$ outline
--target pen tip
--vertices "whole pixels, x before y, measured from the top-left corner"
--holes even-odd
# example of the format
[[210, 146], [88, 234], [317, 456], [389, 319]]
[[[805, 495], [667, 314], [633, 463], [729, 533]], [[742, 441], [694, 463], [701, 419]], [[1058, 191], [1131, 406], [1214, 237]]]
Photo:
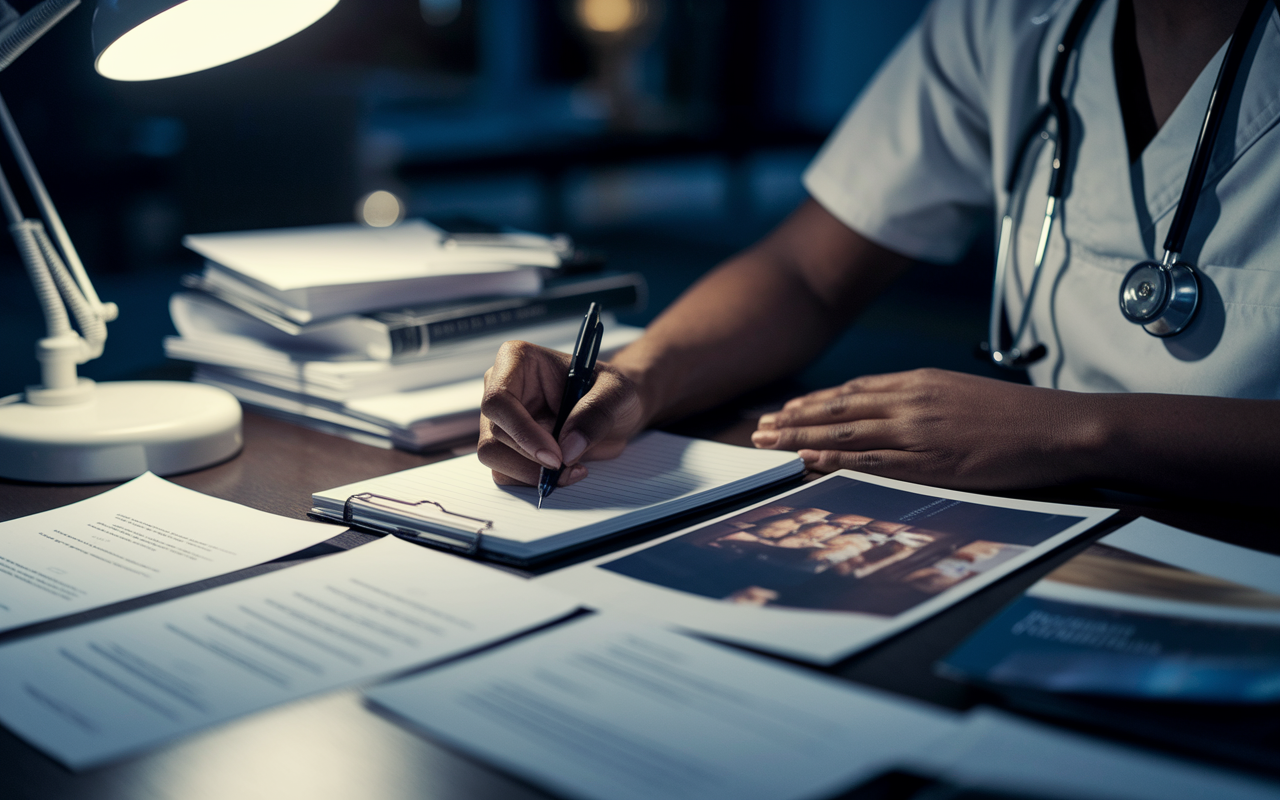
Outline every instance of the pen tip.
[[539, 493], [537, 507], [539, 511], [542, 507], [544, 496], [540, 491]]

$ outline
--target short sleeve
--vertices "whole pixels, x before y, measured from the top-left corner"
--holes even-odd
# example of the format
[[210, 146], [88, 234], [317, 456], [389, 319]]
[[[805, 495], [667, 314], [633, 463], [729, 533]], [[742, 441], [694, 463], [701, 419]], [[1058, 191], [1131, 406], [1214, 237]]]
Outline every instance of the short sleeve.
[[819, 203], [848, 226], [885, 247], [914, 258], [944, 263], [961, 258], [993, 203], [988, 89], [983, 74], [983, 52], [991, 46], [984, 20], [990, 18], [979, 0], [936, 0], [879, 71], [804, 173], [804, 186]]

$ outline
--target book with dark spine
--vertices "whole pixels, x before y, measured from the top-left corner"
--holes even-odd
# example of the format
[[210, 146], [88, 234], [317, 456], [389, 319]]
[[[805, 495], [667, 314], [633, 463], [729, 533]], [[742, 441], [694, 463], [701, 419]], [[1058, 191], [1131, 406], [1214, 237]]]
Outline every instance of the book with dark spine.
[[186, 337], [230, 334], [254, 339], [283, 352], [304, 355], [308, 358], [406, 360], [424, 356], [444, 344], [453, 345], [559, 321], [576, 319], [591, 302], [597, 302], [608, 312], [625, 312], [641, 309], [646, 301], [646, 284], [639, 272], [567, 278], [549, 282], [540, 294], [530, 297], [493, 297], [459, 303], [435, 304], [346, 316], [302, 326], [240, 296], [225, 292], [196, 275], [184, 276], [183, 285], [204, 293], [179, 293], [171, 300], [171, 311], [178, 330]]

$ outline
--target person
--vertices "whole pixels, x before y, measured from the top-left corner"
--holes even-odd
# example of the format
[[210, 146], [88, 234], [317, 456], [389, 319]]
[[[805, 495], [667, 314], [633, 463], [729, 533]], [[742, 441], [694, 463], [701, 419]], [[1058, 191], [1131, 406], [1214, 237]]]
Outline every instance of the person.
[[[813, 471], [847, 468], [945, 487], [995, 491], [1080, 483], [1137, 491], [1273, 502], [1270, 483], [1280, 472], [1280, 159], [1280, 25], [1270, 6], [1250, 45], [1190, 229], [1185, 256], [1198, 264], [1203, 290], [1199, 315], [1182, 334], [1158, 339], [1124, 318], [1116, 306], [1120, 282], [1135, 262], [1156, 258], [1184, 181], [1219, 63], [1246, 0], [1099, 0], [1082, 31], [1064, 89], [1074, 128], [1067, 185], [1045, 255], [1046, 273], [1032, 297], [1027, 335], [1045, 344], [1047, 356], [1029, 368], [1030, 385], [932, 369], [854, 377], [845, 384], [800, 396], [760, 420], [752, 441], [758, 447], [796, 450]], [[590, 460], [615, 457], [639, 431], [709, 407], [790, 373], [815, 357], [881, 291], [917, 261], [958, 259], [992, 210], [1019, 209], [1005, 301], [1010, 321], [1020, 313], [1038, 240], [1052, 147], [1029, 148], [1023, 165], [1013, 164], [1018, 142], [1046, 103], [1050, 65], [1078, 0], [936, 0], [860, 97], [804, 175], [810, 198], [762, 241], [708, 273], [650, 325], [643, 337], [601, 367], [594, 387], [573, 410], [558, 442], [550, 436], [568, 356], [519, 342], [506, 343], [486, 377], [479, 456], [499, 483], [536, 484], [540, 466], [566, 464], [562, 486], [586, 478]], [[1010, 173], [1022, 167], [1024, 186], [1006, 187]]]

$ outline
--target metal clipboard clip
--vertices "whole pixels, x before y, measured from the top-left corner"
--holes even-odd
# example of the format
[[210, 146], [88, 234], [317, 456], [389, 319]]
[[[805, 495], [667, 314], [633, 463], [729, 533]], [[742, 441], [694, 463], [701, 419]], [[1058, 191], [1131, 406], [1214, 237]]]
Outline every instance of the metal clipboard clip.
[[[448, 511], [438, 502], [428, 500], [410, 501], [364, 491], [348, 497], [343, 506], [343, 522], [400, 536], [421, 543], [472, 556], [480, 552], [484, 534], [494, 526], [492, 521]], [[406, 517], [426, 523], [428, 527], [411, 527], [397, 523], [398, 517]], [[379, 518], [372, 517], [367, 513], [360, 516], [357, 504], [361, 504], [374, 512], [381, 511], [389, 516]]]

